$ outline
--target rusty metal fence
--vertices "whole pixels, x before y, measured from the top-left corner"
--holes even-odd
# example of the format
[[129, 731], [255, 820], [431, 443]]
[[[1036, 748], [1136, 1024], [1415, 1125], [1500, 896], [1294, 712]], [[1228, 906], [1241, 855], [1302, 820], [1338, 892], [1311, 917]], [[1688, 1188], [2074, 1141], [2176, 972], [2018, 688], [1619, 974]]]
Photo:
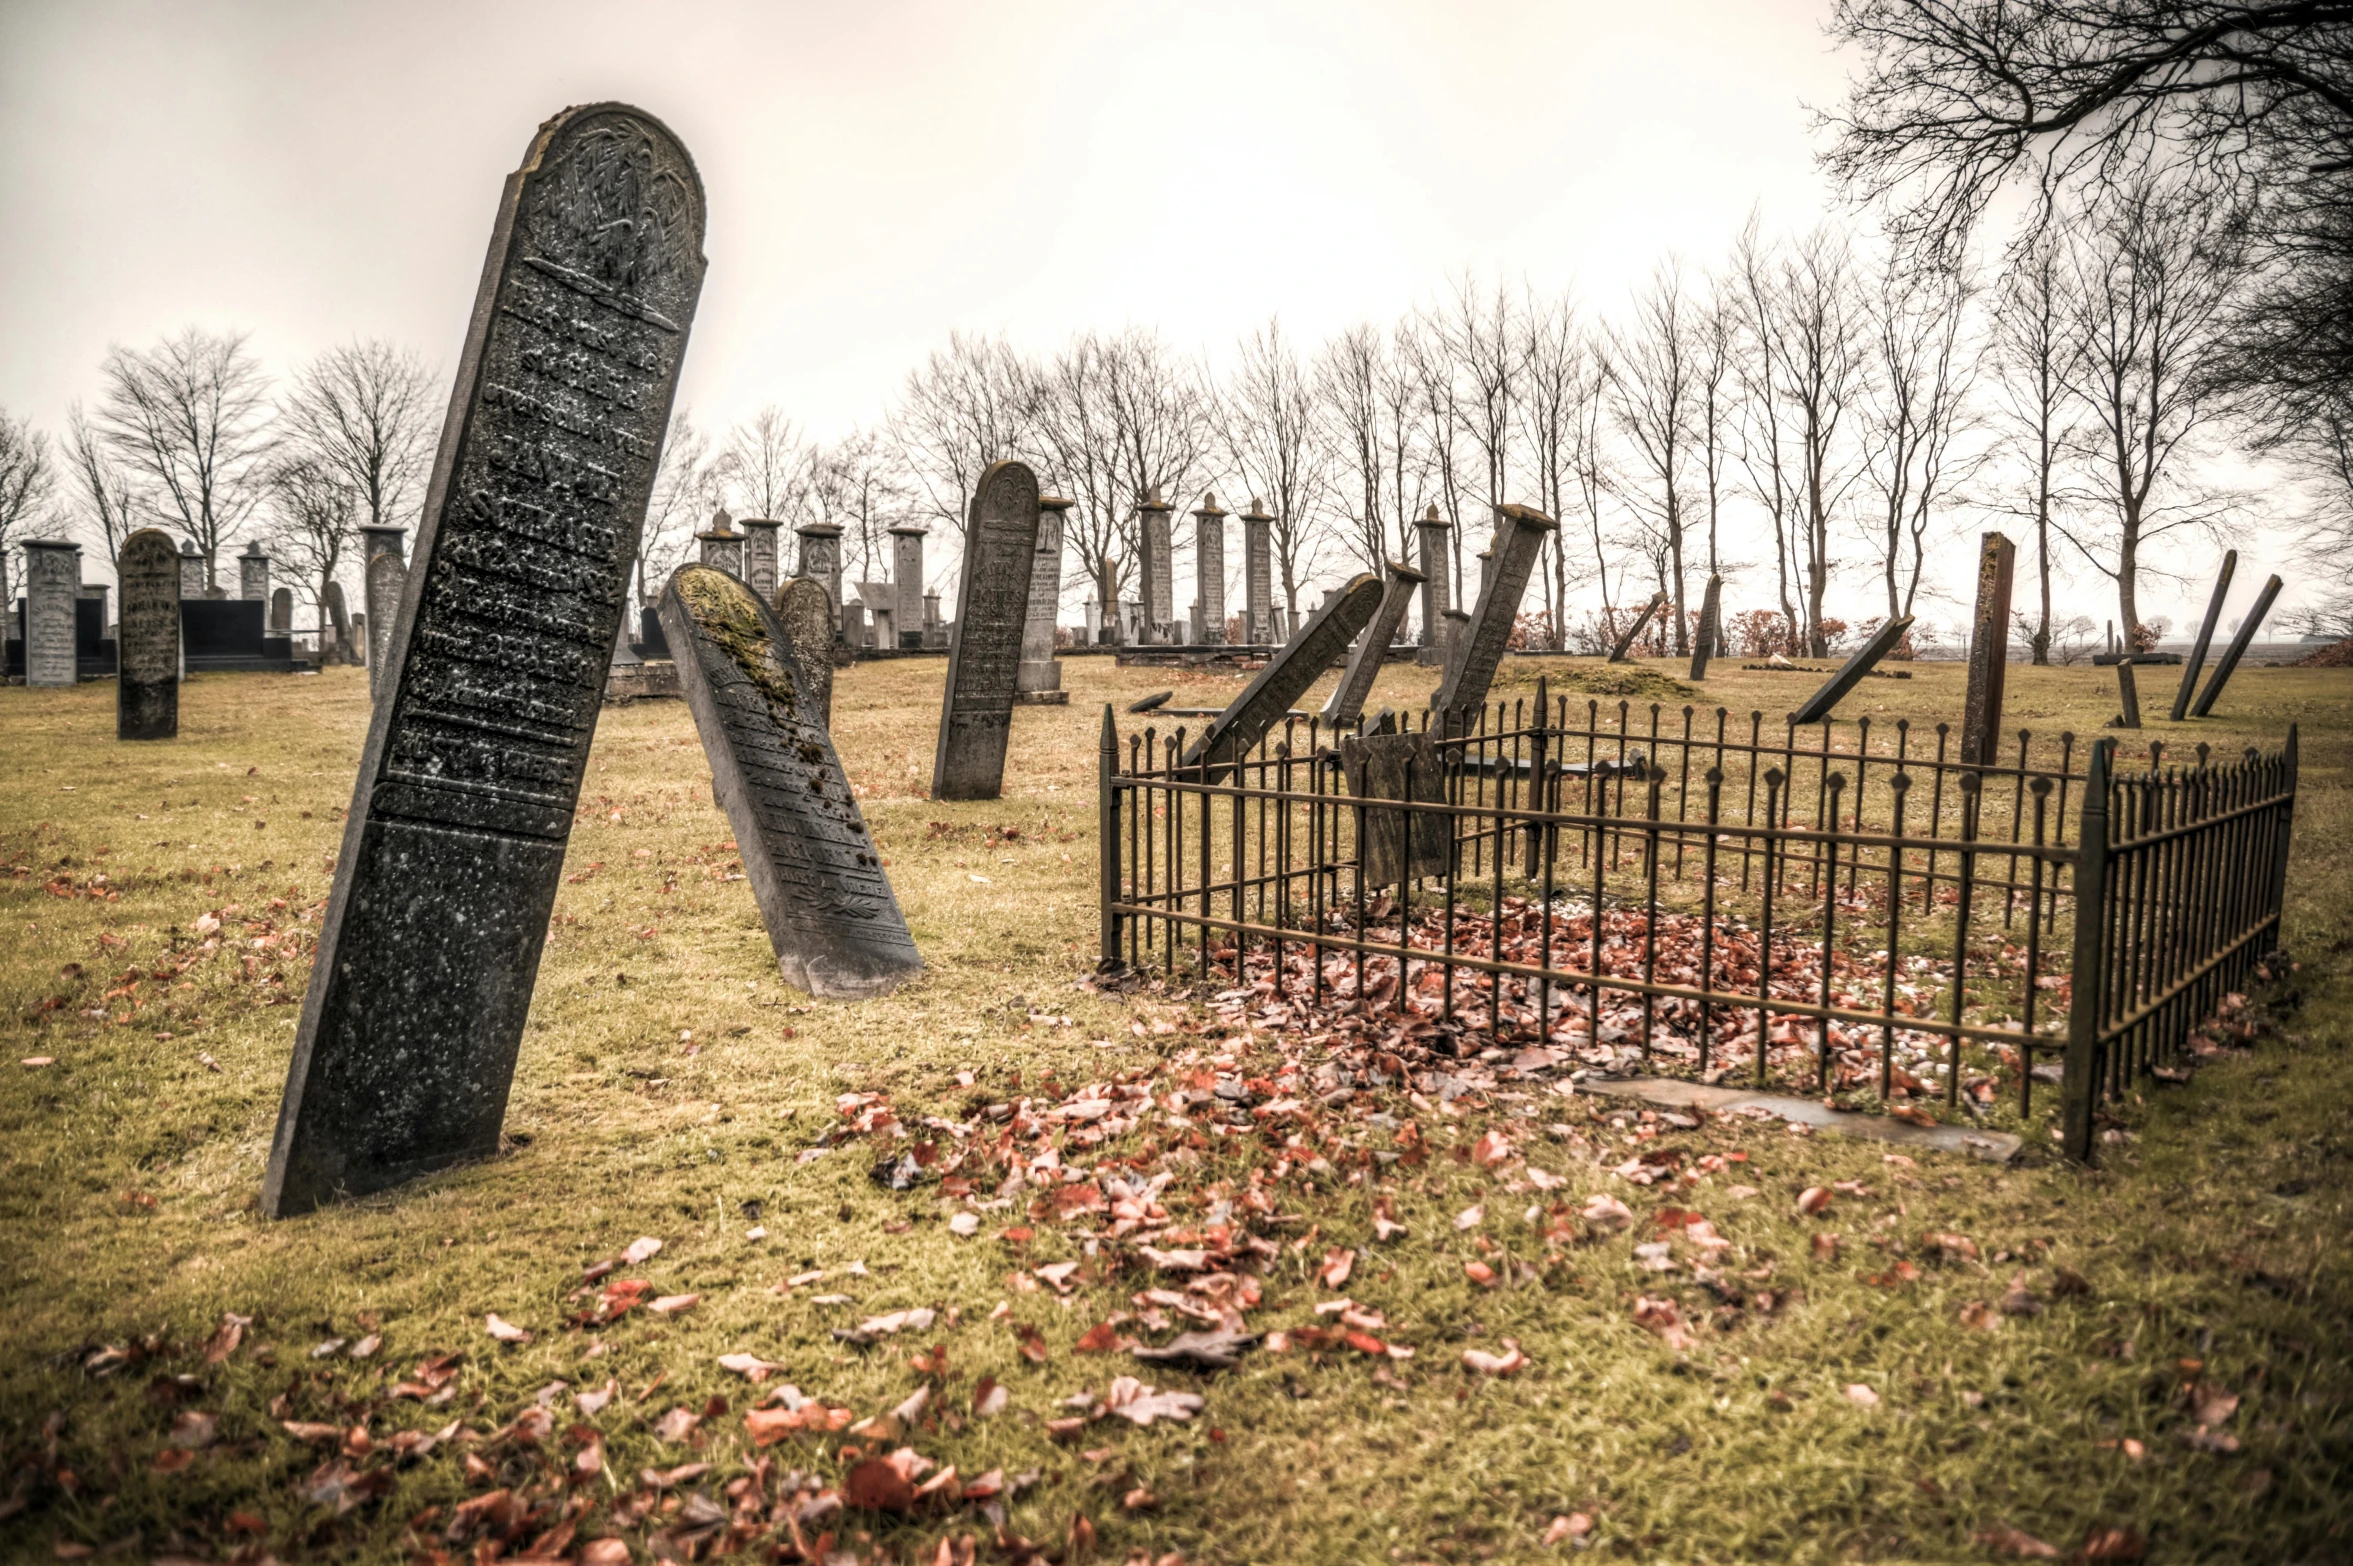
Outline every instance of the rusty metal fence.
[[2296, 781], [2294, 729], [2281, 753], [2168, 764], [2159, 742], [2138, 770], [2120, 770], [2113, 741], [2018, 732], [1987, 765], [1961, 763], [1952, 724], [1768, 724], [1761, 714], [1558, 698], [1538, 690], [1431, 729], [1415, 714], [1337, 731], [1293, 717], [1232, 764], [1185, 768], [1186, 728], [1121, 735], [1107, 707], [1099, 761], [1102, 959], [1244, 991], [1268, 1022], [1305, 1022], [1342, 1037], [1402, 1035], [1461, 1052], [1536, 1047], [1602, 1072], [1665, 1071], [1885, 1101], [1938, 1099], [1983, 1115], [2005, 1095], [2031, 1116], [2040, 1083], [2064, 1082], [2060, 1122], [2068, 1152], [2088, 1157], [2096, 1102], [2172, 1056], [2276, 942]]

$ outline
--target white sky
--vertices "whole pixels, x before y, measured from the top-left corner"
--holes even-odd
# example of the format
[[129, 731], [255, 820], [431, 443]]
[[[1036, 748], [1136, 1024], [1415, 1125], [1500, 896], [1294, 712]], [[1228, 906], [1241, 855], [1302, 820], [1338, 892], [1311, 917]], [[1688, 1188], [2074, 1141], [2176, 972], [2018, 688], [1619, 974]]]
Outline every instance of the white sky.
[[[1839, 101], [1846, 67], [1822, 38], [1819, 0], [1601, 0], [1294, 3], [708, 3], [115, 3], [111, 0], [0, 0], [0, 404], [57, 430], [110, 342], [142, 344], [190, 323], [252, 329], [254, 350], [276, 372], [350, 336], [383, 336], [454, 363], [500, 186], [542, 118], [564, 105], [617, 97], [664, 118], [696, 156], [708, 194], [710, 268], [679, 397], [712, 427], [772, 401], [820, 434], [877, 417], [911, 365], [958, 327], [1049, 347], [1080, 326], [1157, 325], [1180, 347], [1218, 347], [1275, 313], [1305, 342], [1361, 319], [1389, 320], [1463, 269], [1562, 286], [1608, 308], [1668, 250], [1711, 265], [1754, 207], [1777, 229], [1807, 226], [1825, 205], [1805, 108]], [[2150, 611], [2182, 618], [2188, 596], [2149, 582]], [[1966, 583], [1973, 538], [1936, 574]]]

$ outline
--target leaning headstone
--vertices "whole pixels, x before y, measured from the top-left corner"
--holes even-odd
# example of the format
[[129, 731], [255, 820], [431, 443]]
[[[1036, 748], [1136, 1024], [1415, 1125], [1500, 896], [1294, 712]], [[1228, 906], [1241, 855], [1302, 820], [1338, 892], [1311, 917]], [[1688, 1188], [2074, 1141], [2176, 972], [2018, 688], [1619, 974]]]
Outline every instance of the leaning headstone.
[[1993, 766], [1999, 754], [2003, 718], [2015, 550], [2011, 541], [1997, 530], [1983, 533], [1971, 638], [1960, 750], [1963, 766]]
[[[351, 629], [353, 661], [365, 661], [372, 670], [380, 665], [379, 650], [369, 627], [379, 627], [388, 634], [396, 614], [401, 577], [379, 577], [374, 567], [375, 561], [388, 555], [405, 566], [406, 529], [389, 524], [363, 524], [359, 529], [364, 543], [360, 562], [362, 610]], [[376, 680], [371, 674], [371, 696], [376, 695]]]
[[1142, 604], [1140, 633], [1134, 640], [1144, 645], [1164, 644], [1174, 638], [1174, 600], [1171, 516], [1173, 508], [1163, 502], [1155, 491], [1139, 508], [1139, 530]]
[[1451, 524], [1432, 502], [1414, 524], [1418, 540], [1418, 558], [1424, 578], [1420, 608], [1420, 648], [1415, 661], [1421, 666], [1443, 668], [1446, 662], [1447, 632], [1446, 614], [1451, 610], [1449, 539]]
[[[1342, 736], [1338, 746], [1341, 766], [1350, 793], [1359, 798], [1445, 805], [1444, 773], [1432, 730], [1411, 734], [1384, 732]], [[1364, 885], [1374, 888], [1449, 874], [1449, 817], [1441, 812], [1367, 808], [1360, 817], [1358, 862]], [[1384, 716], [1383, 730], [1394, 729]]]
[[1058, 496], [1041, 496], [1036, 549], [1033, 553], [1016, 687], [1016, 702], [1038, 704], [1066, 704], [1069, 694], [1061, 688], [1061, 664], [1056, 655], [1055, 637], [1062, 578], [1063, 538], [1067, 514], [1075, 502]]
[[996, 799], [1000, 794], [1041, 514], [1039, 485], [1031, 469], [1018, 461], [999, 461], [983, 472], [969, 509], [959, 601], [937, 738], [930, 797], [936, 800]]
[[1688, 678], [1693, 681], [1704, 680], [1710, 659], [1716, 653], [1721, 631], [1720, 601], [1722, 581], [1721, 576], [1711, 576], [1704, 592], [1699, 624], [1693, 649]]
[[1257, 674], [1248, 685], [1204, 730], [1182, 760], [1186, 769], [1204, 769], [1210, 781], [1221, 775], [1226, 767], [1246, 757], [1334, 661], [1338, 661], [1378, 613], [1385, 592], [1380, 577], [1363, 572], [1346, 583]]
[[24, 639], [26, 684], [38, 687], [72, 687], [77, 681], [77, 607], [81, 545], [62, 540], [28, 539], [23, 544], [25, 558]]
[[2235, 669], [2282, 588], [2282, 579], [2275, 574], [2268, 578], [2255, 603], [2217, 664], [2212, 676], [2191, 710], [2191, 717], [2207, 716]]
[[2127, 729], [2140, 729], [2142, 723], [2134, 664], [2128, 659], [2115, 665], [2118, 678], [2120, 701], [2122, 710], [2115, 726]]
[[714, 791], [733, 829], [753, 893], [785, 981], [817, 997], [848, 1000], [888, 993], [923, 966], [843, 770], [776, 616], [738, 578], [713, 568], [689, 564], [675, 573], [659, 601], [666, 632], [677, 653], [680, 682], [712, 768]]
[[290, 636], [292, 631], [293, 597], [290, 587], [279, 587], [272, 590], [269, 601], [270, 605], [268, 624], [269, 634], [273, 636]]
[[2201, 626], [2183, 670], [2182, 676], [2170, 713], [2171, 720], [2177, 722], [2185, 718], [2222, 612], [2237, 563], [2237, 551], [2226, 550]]
[[168, 536], [158, 529], [141, 529], [124, 541], [117, 558], [121, 603], [118, 643], [118, 740], [170, 739], [176, 737], [182, 636], [179, 558]]
[[325, 586], [322, 594], [335, 660], [348, 665], [359, 663], [351, 621], [347, 612], [345, 597], [340, 582], [330, 580]]
[[415, 592], [390, 653], [387, 688], [362, 758], [262, 1195], [264, 1213], [280, 1217], [495, 1152], [617, 628], [703, 274], [703, 191], [689, 155], [661, 123], [623, 104], [569, 108], [543, 125], [504, 191], [418, 533]]
[[1419, 571], [1401, 562], [1389, 561], [1380, 607], [1369, 627], [1352, 648], [1345, 669], [1318, 717], [1323, 723], [1334, 728], [1354, 723], [1360, 715], [1423, 578]]
[[1470, 627], [1447, 669], [1433, 706], [1444, 714], [1459, 714], [1482, 706], [1516, 623], [1518, 611], [1534, 562], [1546, 536], [1557, 531], [1558, 522], [1528, 507], [1508, 503], [1497, 508], [1497, 539], [1482, 573], [1482, 584]]
[[1899, 644], [1913, 624], [1913, 616], [1906, 615], [1890, 620], [1847, 660], [1841, 667], [1792, 717], [1791, 722], [1801, 725], [1826, 721], [1838, 702]]
[[366, 615], [362, 613], [351, 617], [351, 636], [356, 655], [353, 661], [364, 666], [368, 663], [371, 649]]
[[367, 560], [367, 650], [371, 698], [381, 700], [388, 679], [389, 651], [407, 575], [406, 565], [398, 553], [389, 551]]
[[1606, 661], [1613, 663], [1628, 661], [1630, 651], [1650, 622], [1668, 603], [1668, 595], [1660, 590], [1648, 601], [1627, 630], [1616, 641]]
[[774, 595], [773, 611], [784, 636], [783, 649], [793, 663], [804, 701], [819, 724], [830, 730], [830, 705], [833, 685], [835, 633], [833, 609], [828, 588], [816, 579], [798, 576], [785, 582]]

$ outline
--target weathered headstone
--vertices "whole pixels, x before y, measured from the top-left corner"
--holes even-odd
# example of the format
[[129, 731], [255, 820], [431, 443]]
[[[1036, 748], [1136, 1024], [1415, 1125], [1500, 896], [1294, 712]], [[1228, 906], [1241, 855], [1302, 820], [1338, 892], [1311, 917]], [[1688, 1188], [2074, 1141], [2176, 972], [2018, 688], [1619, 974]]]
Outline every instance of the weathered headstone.
[[1225, 520], [1228, 514], [1216, 504], [1214, 494], [1205, 492], [1202, 505], [1192, 513], [1197, 525], [1195, 556], [1197, 591], [1195, 612], [1200, 626], [1195, 640], [1202, 645], [1220, 645], [1226, 641], [1224, 541]]
[[1616, 641], [1606, 661], [1613, 663], [1628, 661], [1630, 650], [1651, 621], [1668, 603], [1668, 594], [1662, 590], [1653, 594], [1629, 627]]
[[1389, 561], [1383, 595], [1373, 621], [1352, 648], [1342, 676], [1318, 716], [1325, 725], [1336, 727], [1354, 723], [1360, 714], [1423, 579], [1420, 572], [1402, 562]]
[[1061, 665], [1056, 655], [1055, 635], [1062, 580], [1063, 536], [1068, 513], [1075, 502], [1058, 496], [1041, 496], [1036, 548], [1032, 559], [1015, 700], [1027, 703], [1050, 704], [1066, 703], [1069, 695], [1061, 689]]
[[1141, 549], [1141, 626], [1136, 641], [1149, 645], [1163, 644], [1174, 638], [1174, 602], [1171, 516], [1173, 509], [1154, 492], [1139, 508], [1139, 538]]
[[1833, 674], [1792, 717], [1792, 722], [1803, 725], [1827, 720], [1838, 702], [1890, 652], [1897, 646], [1913, 624], [1913, 617], [1906, 615], [1888, 621]]
[[763, 601], [772, 601], [779, 585], [779, 541], [782, 524], [776, 519], [746, 518], [737, 522], [744, 536], [744, 564], [743, 579]]
[[624, 105], [570, 108], [544, 124], [504, 189], [419, 529], [409, 612], [402, 618], [360, 769], [270, 1158], [262, 1210], [279, 1217], [494, 1152], [702, 272], [702, 188], [688, 153], [658, 121]]
[[366, 597], [369, 605], [366, 634], [371, 698], [380, 701], [387, 686], [390, 647], [408, 571], [399, 553], [387, 552], [370, 557], [366, 565]]
[[290, 636], [292, 631], [293, 595], [290, 588], [281, 586], [272, 590], [269, 601], [270, 605], [268, 624], [269, 634], [273, 636]]
[[2184, 666], [2180, 683], [2170, 713], [2171, 720], [2177, 722], [2185, 718], [2222, 612], [2237, 563], [2237, 551], [2232, 549], [2226, 551], [2199, 631]]
[[238, 558], [240, 577], [240, 598], [248, 600], [268, 601], [270, 595], [271, 558], [255, 540]]
[[1688, 678], [1693, 681], [1704, 680], [1710, 659], [1716, 653], [1721, 631], [1720, 600], [1722, 581], [1721, 576], [1711, 576], [1704, 592], [1698, 628], [1693, 648]]
[[894, 634], [890, 646], [906, 648], [921, 648], [924, 623], [924, 542], [928, 529], [919, 524], [903, 523], [888, 529], [893, 542], [892, 623]]
[[805, 705], [814, 715], [815, 721], [829, 729], [834, 670], [833, 653], [836, 637], [833, 608], [827, 588], [814, 578], [798, 577], [787, 580], [774, 595], [773, 611], [784, 636], [783, 649], [794, 665]]
[[999, 461], [983, 472], [970, 505], [956, 621], [937, 737], [930, 797], [936, 800], [996, 799], [1000, 794], [1041, 514], [1039, 485], [1031, 469], [1018, 461]]
[[1419, 666], [1443, 668], [1446, 662], [1447, 613], [1451, 608], [1449, 538], [1451, 524], [1432, 502], [1423, 517], [1415, 520], [1420, 570], [1424, 576], [1420, 604], [1420, 649], [1415, 660]]
[[1241, 517], [1244, 530], [1245, 556], [1245, 616], [1242, 639], [1250, 645], [1265, 646], [1276, 640], [1273, 613], [1271, 532], [1274, 518], [1264, 511], [1261, 501], [1254, 497]]
[[356, 654], [353, 661], [363, 666], [368, 664], [371, 648], [367, 617], [364, 612], [351, 616], [351, 635]]
[[[1432, 730], [1412, 734], [1385, 732], [1343, 736], [1339, 744], [1341, 767], [1350, 793], [1355, 797], [1445, 805], [1444, 775]], [[1365, 886], [1384, 887], [1406, 880], [1445, 876], [1450, 871], [1449, 817], [1443, 813], [1367, 808], [1359, 820], [1358, 863]]]
[[745, 536], [732, 528], [730, 514], [722, 507], [715, 510], [709, 526], [697, 534], [700, 561], [703, 565], [726, 571], [740, 579], [744, 578], [744, 554]]
[[1982, 534], [1959, 758], [1964, 766], [1994, 766], [1999, 754], [2003, 718], [2015, 549], [2010, 539], [1996, 530]]
[[2118, 678], [2121, 711], [2117, 726], [2128, 729], [2140, 729], [2142, 723], [2134, 664], [2129, 659], [2114, 665]]
[[23, 543], [25, 562], [24, 636], [26, 684], [38, 687], [71, 687], [77, 682], [77, 603], [80, 573], [80, 545], [68, 541], [30, 538]]
[[1482, 706], [1516, 623], [1518, 611], [1533, 564], [1546, 536], [1557, 531], [1558, 522], [1528, 507], [1508, 503], [1496, 508], [1498, 532], [1491, 565], [1482, 571], [1482, 585], [1465, 642], [1447, 669], [1433, 706], [1442, 714], [1460, 714]]
[[206, 562], [193, 541], [184, 539], [180, 544], [181, 595], [183, 599], [199, 599], [205, 597], [207, 582]]
[[1380, 577], [1363, 572], [1350, 580], [1302, 627], [1299, 635], [1274, 655], [1245, 688], [1204, 730], [1182, 760], [1186, 769], [1204, 769], [1212, 781], [1255, 748], [1272, 726], [1280, 722], [1327, 668], [1342, 657], [1377, 614], [1385, 591]]
[[2257, 599], [2217, 664], [2211, 677], [2190, 711], [2192, 717], [2206, 717], [2230, 678], [2283, 586], [2282, 579], [2275, 574], [2268, 578]]
[[921, 962], [828, 733], [800, 679], [801, 662], [786, 649], [787, 631], [744, 583], [717, 569], [690, 564], [674, 574], [659, 602], [667, 633], [678, 654], [679, 679], [712, 768], [714, 791], [728, 818], [783, 977], [812, 996], [855, 1000], [889, 992], [920, 971]]
[[359, 663], [359, 657], [341, 583], [330, 579], [325, 585], [322, 595], [327, 624], [321, 640], [330, 642], [333, 657], [338, 662], [349, 665]]
[[795, 531], [800, 541], [797, 574], [820, 582], [826, 589], [831, 607], [838, 612], [843, 607], [843, 575], [840, 557], [840, 540], [844, 529], [837, 524], [819, 522], [800, 525]]
[[118, 643], [118, 740], [170, 739], [176, 737], [182, 637], [179, 558], [168, 536], [158, 529], [141, 529], [123, 541], [116, 565], [122, 593]]

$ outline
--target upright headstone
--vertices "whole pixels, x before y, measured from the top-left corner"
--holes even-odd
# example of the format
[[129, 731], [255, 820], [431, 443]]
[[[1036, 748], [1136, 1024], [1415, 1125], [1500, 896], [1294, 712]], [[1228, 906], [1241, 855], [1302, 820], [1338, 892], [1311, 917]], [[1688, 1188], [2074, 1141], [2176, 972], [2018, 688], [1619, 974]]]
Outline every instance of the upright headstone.
[[23, 543], [26, 576], [24, 640], [26, 684], [38, 687], [72, 687], [77, 681], [77, 604], [80, 582], [80, 545], [68, 541], [30, 538]]
[[1017, 700], [1062, 703], [1068, 696], [1061, 689], [1061, 665], [1055, 654], [1055, 633], [1061, 587], [1063, 536], [1068, 513], [1075, 502], [1058, 496], [1041, 496], [1036, 548], [1032, 556], [1023, 635], [1016, 685]]
[[930, 797], [936, 800], [996, 799], [1000, 794], [1041, 514], [1039, 484], [1029, 467], [1017, 461], [997, 461], [982, 474], [970, 506], [959, 600], [937, 740]]
[[279, 1217], [494, 1152], [702, 273], [703, 193], [690, 157], [664, 126], [636, 109], [610, 103], [568, 109], [545, 123], [504, 189], [419, 529], [411, 594], [359, 770], [269, 1164], [262, 1210]]
[[380, 701], [387, 687], [390, 650], [408, 570], [399, 552], [386, 552], [371, 557], [366, 563], [366, 596], [368, 605], [366, 638], [371, 698]]
[[2241, 624], [2191, 711], [2191, 717], [2206, 717], [2230, 678], [2283, 586], [2282, 579], [2273, 574], [2267, 580], [2252, 608]]
[[1900, 643], [1913, 624], [1913, 616], [1905, 615], [1888, 621], [1834, 673], [1791, 717], [1792, 722], [1800, 726], [1828, 720], [1838, 702], [1890, 652]]
[[1704, 680], [1710, 659], [1715, 654], [1720, 636], [1721, 611], [1720, 602], [1722, 578], [1712, 574], [1705, 589], [1688, 677], [1693, 681]]
[[1668, 604], [1668, 595], [1663, 591], [1657, 591], [1648, 601], [1629, 627], [1615, 642], [1606, 661], [1614, 663], [1627, 661], [1632, 648], [1651, 621]]
[[268, 630], [271, 636], [290, 636], [292, 631], [293, 595], [290, 588], [281, 586], [271, 590]]
[[813, 712], [816, 721], [829, 729], [834, 669], [833, 652], [836, 636], [834, 609], [826, 586], [813, 578], [795, 577], [780, 586], [773, 599], [774, 616], [784, 635], [783, 651], [792, 659], [806, 706]]
[[700, 563], [726, 572], [741, 580], [744, 576], [744, 535], [732, 529], [729, 513], [722, 507], [715, 510], [709, 527], [697, 534]]
[[779, 540], [782, 523], [776, 519], [745, 518], [738, 524], [744, 536], [744, 570], [741, 577], [763, 601], [772, 602], [779, 585]]
[[1421, 572], [1401, 562], [1389, 561], [1383, 595], [1373, 620], [1352, 648], [1343, 673], [1319, 715], [1323, 723], [1334, 728], [1354, 723], [1361, 713], [1390, 648], [1397, 638], [1418, 587], [1424, 584]]
[[613, 665], [623, 667], [642, 664], [645, 660], [639, 651], [633, 633], [635, 629], [630, 622], [635, 617], [625, 611], [617, 626], [611, 661]]
[[176, 737], [182, 630], [179, 558], [168, 536], [158, 529], [141, 529], [125, 540], [116, 559], [122, 597], [118, 650], [118, 740], [170, 739]]
[[1380, 577], [1363, 572], [1349, 581], [1302, 627], [1298, 636], [1272, 657], [1245, 688], [1207, 727], [1182, 759], [1186, 769], [1204, 769], [1212, 781], [1229, 766], [1245, 758], [1315, 682], [1368, 627], [1379, 610], [1385, 591]]
[[830, 738], [776, 616], [739, 579], [713, 568], [689, 565], [675, 573], [659, 601], [666, 632], [676, 651], [680, 682], [712, 768], [714, 791], [727, 817], [784, 979], [813, 996], [854, 1000], [889, 992], [920, 970], [921, 962]]
[[2003, 716], [2015, 549], [2004, 533], [1989, 531], [1982, 535], [1959, 758], [1964, 766], [1994, 766], [1999, 755]]
[[183, 539], [180, 544], [181, 598], [186, 599], [199, 599], [205, 596], [207, 577], [205, 560], [192, 540]]
[[331, 640], [332, 654], [336, 661], [348, 665], [356, 665], [360, 660], [341, 582], [330, 580], [325, 585], [322, 596], [327, 621], [323, 636], [323, 640]]
[[838, 612], [843, 604], [843, 577], [840, 548], [843, 529], [837, 524], [819, 522], [806, 524], [795, 529], [800, 542], [797, 575], [818, 581], [825, 587], [831, 606]]
[[367, 616], [364, 612], [351, 617], [352, 644], [357, 651], [354, 661], [363, 666], [369, 665], [372, 650], [369, 637]]
[[1170, 642], [1175, 635], [1171, 506], [1163, 503], [1156, 491], [1139, 507], [1139, 538], [1141, 549], [1141, 621], [1139, 641], [1150, 646]]
[[2117, 726], [2127, 729], [2140, 729], [2142, 725], [2135, 666], [2129, 658], [2114, 665], [2118, 678], [2121, 711]]
[[1463, 649], [1450, 664], [1433, 704], [1438, 713], [1457, 714], [1481, 708], [1512, 633], [1529, 575], [1546, 536], [1558, 530], [1557, 521], [1531, 508], [1509, 503], [1496, 508], [1497, 536], [1493, 568], [1482, 571], [1482, 586]]
[[255, 540], [238, 558], [240, 577], [240, 599], [268, 601], [271, 591], [271, 558]]
[[924, 541], [928, 530], [920, 524], [902, 523], [889, 528], [893, 546], [893, 586], [892, 620], [895, 637], [890, 645], [907, 648], [921, 648], [924, 623]]
[[2237, 551], [2231, 548], [2224, 556], [2209, 603], [2191, 652], [2185, 663], [2180, 683], [2170, 713], [2171, 720], [2177, 722], [2185, 718], [2216, 629], [2237, 564]]
[[1220, 645], [1226, 641], [1224, 534], [1227, 512], [1217, 506], [1213, 492], [1204, 494], [1202, 505], [1191, 513], [1196, 521], [1196, 589], [1195, 612], [1199, 622], [1198, 645]]
[[1274, 518], [1264, 511], [1261, 500], [1253, 498], [1241, 518], [1244, 529], [1245, 555], [1245, 606], [1244, 641], [1255, 646], [1268, 646], [1276, 640], [1273, 608], [1271, 535]]
[[1420, 606], [1420, 650], [1415, 661], [1419, 666], [1444, 668], [1446, 660], [1447, 611], [1453, 607], [1450, 585], [1451, 559], [1449, 537], [1451, 525], [1433, 502], [1415, 523], [1420, 568], [1423, 578]]
[[[1342, 736], [1337, 747], [1349, 793], [1361, 799], [1396, 800], [1443, 806], [1446, 802], [1444, 769], [1432, 729], [1409, 734], [1395, 732], [1393, 716], [1384, 712], [1378, 731]], [[1450, 871], [1449, 819], [1440, 811], [1412, 812], [1393, 809], [1365, 809], [1360, 817], [1360, 869], [1367, 887], [1383, 887], [1405, 880], [1444, 876]]]
[[1083, 623], [1084, 641], [1082, 645], [1091, 646], [1100, 645], [1103, 635], [1104, 627], [1103, 606], [1100, 600], [1090, 596], [1083, 605]]

